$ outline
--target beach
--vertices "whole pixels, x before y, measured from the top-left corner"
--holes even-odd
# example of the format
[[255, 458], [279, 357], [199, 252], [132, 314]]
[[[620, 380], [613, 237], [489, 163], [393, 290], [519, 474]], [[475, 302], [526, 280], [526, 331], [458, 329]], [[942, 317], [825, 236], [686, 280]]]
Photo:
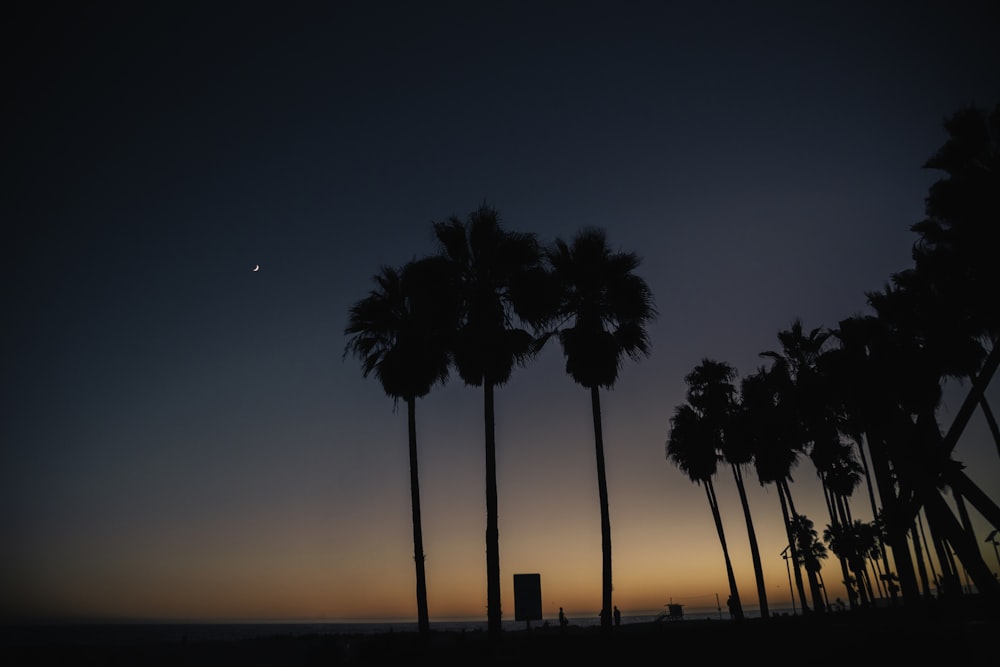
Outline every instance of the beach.
[[16, 667], [60, 665], [211, 666], [227, 665], [303, 667], [317, 665], [543, 665], [547, 667], [607, 664], [624, 665], [656, 663], [725, 665], [741, 661], [765, 662], [790, 660], [817, 665], [891, 665], [912, 660], [916, 665], [938, 660], [955, 665], [972, 665], [994, 652], [999, 624], [995, 610], [978, 601], [947, 605], [938, 603], [917, 610], [896, 608], [742, 620], [667, 620], [659, 622], [625, 623], [606, 634], [597, 626], [544, 627], [503, 632], [498, 640], [491, 642], [484, 631], [435, 631], [424, 637], [413, 631], [331, 634], [296, 634], [275, 629], [274, 633], [245, 639], [145, 640], [111, 643], [98, 641], [28, 642], [7, 641], [0, 656], [4, 664]]

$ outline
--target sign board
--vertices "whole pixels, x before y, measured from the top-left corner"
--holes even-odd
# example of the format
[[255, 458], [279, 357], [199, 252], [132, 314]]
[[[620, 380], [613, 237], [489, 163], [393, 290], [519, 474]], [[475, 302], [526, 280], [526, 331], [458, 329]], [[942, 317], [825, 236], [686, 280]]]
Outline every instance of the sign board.
[[515, 621], [521, 621], [542, 620], [542, 609], [540, 579], [540, 574], [514, 574]]

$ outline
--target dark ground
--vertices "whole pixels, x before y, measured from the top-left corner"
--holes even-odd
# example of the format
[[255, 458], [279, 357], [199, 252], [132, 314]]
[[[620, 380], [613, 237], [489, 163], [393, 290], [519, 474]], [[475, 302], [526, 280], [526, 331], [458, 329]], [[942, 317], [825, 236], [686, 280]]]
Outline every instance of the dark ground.
[[300, 667], [316, 665], [505, 665], [558, 667], [562, 666], [664, 664], [685, 666], [758, 664], [863, 665], [931, 664], [960, 665], [990, 664], [1000, 644], [1000, 618], [994, 609], [965, 601], [960, 605], [934, 604], [933, 608], [864, 610], [817, 615], [736, 621], [720, 620], [681, 620], [623, 625], [606, 637], [598, 628], [548, 628], [504, 633], [498, 642], [490, 644], [484, 632], [434, 632], [424, 639], [414, 632], [356, 635], [281, 636], [235, 641], [167, 642], [125, 645], [3, 646], [0, 663], [10, 666], [165, 666], [201, 667], [226, 665]]

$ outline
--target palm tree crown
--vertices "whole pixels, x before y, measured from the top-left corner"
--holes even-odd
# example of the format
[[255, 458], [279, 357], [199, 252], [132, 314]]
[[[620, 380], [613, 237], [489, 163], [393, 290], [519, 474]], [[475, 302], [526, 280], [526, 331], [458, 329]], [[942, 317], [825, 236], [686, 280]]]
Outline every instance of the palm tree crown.
[[616, 382], [624, 357], [638, 360], [650, 353], [650, 342], [645, 326], [657, 317], [652, 294], [645, 281], [634, 273], [641, 261], [635, 253], [610, 251], [604, 230], [586, 227], [579, 232], [570, 244], [560, 238], [556, 240], [546, 256], [557, 279], [560, 298], [553, 315], [567, 362], [566, 371], [577, 383], [588, 388], [600, 387], [611, 388]]
[[508, 381], [515, 366], [526, 362], [532, 357], [534, 337], [528, 331], [518, 326], [520, 322], [532, 323], [538, 319], [540, 307], [532, 283], [543, 279], [542, 252], [535, 235], [502, 229], [498, 211], [483, 204], [464, 221], [456, 217], [434, 224], [434, 232], [443, 254], [454, 266], [461, 315], [454, 341], [454, 363], [463, 381], [472, 386], [490, 385], [501, 386]]
[[451, 299], [439, 298], [449, 284], [448, 266], [435, 257], [408, 263], [402, 270], [384, 266], [373, 278], [377, 286], [351, 307], [345, 332], [349, 337], [344, 353], [361, 357], [364, 378], [374, 373], [388, 396], [397, 400], [424, 397], [435, 384], [447, 382], [449, 374], [450, 350], [450, 328], [455, 316]]

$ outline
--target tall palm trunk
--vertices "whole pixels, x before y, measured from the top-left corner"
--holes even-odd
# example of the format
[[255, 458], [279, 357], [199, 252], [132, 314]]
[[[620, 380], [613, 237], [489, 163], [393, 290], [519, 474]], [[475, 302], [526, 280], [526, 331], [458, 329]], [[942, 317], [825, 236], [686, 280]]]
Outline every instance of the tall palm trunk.
[[[845, 500], [828, 485], [826, 475], [819, 473], [820, 480], [830, 519], [830, 525], [836, 528], [851, 526], [849, 515]], [[848, 593], [850, 608], [855, 608], [857, 592], [850, 583], [851, 568], [846, 554], [835, 554], [840, 564], [843, 580]], [[857, 580], [858, 587], [862, 585], [861, 581]]]
[[984, 394], [980, 398], [980, 403], [981, 407], [999, 454], [1000, 454], [1000, 427]]
[[769, 610], [767, 601], [766, 588], [764, 580], [759, 548], [746, 494], [742, 471], [736, 463], [731, 464], [745, 519], [757, 586], [760, 616], [763, 620], [769, 618]]
[[[877, 486], [882, 504], [885, 523], [886, 542], [892, 552], [898, 578], [900, 592], [904, 601], [908, 603], [918, 603], [921, 599], [916, 575], [910, 554], [907, 533], [913, 522], [902, 519], [900, 503], [895, 490], [895, 477], [892, 471], [889, 454], [890, 440], [899, 435], [892, 435], [893, 428], [889, 427], [884, 429], [879, 428], [876, 435], [874, 428], [868, 431], [869, 452]], [[891, 593], [894, 599], [896, 590], [891, 588]], [[894, 415], [898, 421], [900, 415]]]
[[789, 547], [794, 567], [795, 581], [797, 587], [802, 608], [804, 614], [811, 611], [807, 603], [807, 598], [801, 574], [801, 567], [799, 555], [792, 529], [791, 517], [789, 512], [790, 496], [786, 482], [780, 479], [775, 482], [777, 490], [785, 527]]
[[[812, 557], [810, 553], [800, 552], [803, 567], [806, 571], [807, 579], [809, 583], [811, 595], [813, 600], [813, 611], [820, 613], [825, 612], [825, 605], [823, 600], [822, 587], [818, 579], [817, 572], [806, 560]], [[789, 508], [793, 517], [799, 516], [795, 508], [787, 481], [783, 480], [781, 482], [787, 498]]]
[[976, 539], [975, 530], [971, 522], [971, 518], [968, 511], [964, 498], [961, 493], [953, 492], [952, 497], [964, 530], [974, 539]]
[[487, 380], [484, 384], [484, 411], [486, 459], [486, 500], [487, 516], [486, 539], [488, 634], [493, 641], [499, 637], [501, 630], [501, 587], [499, 545], [497, 472], [496, 459], [495, 420], [494, 389], [493, 384]]
[[[859, 596], [863, 598], [863, 571], [860, 575], [857, 568], [852, 564], [852, 560], [855, 556], [852, 549], [852, 555], [836, 554], [840, 564], [845, 585], [849, 600], [850, 609], [856, 608]], [[846, 501], [830, 490], [824, 485], [824, 491], [827, 496], [831, 515], [831, 526], [838, 529], [847, 529], [852, 523]], [[850, 580], [853, 572], [855, 585], [851, 585]]]
[[[862, 464], [873, 518], [880, 516], [876, 500], [871, 471], [870, 470], [867, 457], [864, 450], [863, 439], [859, 437], [856, 442]], [[885, 541], [881, 529], [877, 536], [877, 540], [882, 566], [887, 576], [891, 571], [889, 564]], [[890, 587], [890, 597], [894, 605], [897, 597], [895, 587]], [[871, 442], [871, 437], [870, 433], [865, 433], [864, 440]], [[869, 450], [871, 446], [869, 443]]]
[[704, 481], [707, 495], [717, 529], [724, 556], [731, 597], [729, 607], [735, 619], [742, 620], [744, 616], [737, 585], [729, 553], [720, 512], [712, 480], [709, 478]]
[[[976, 540], [965, 531], [939, 493], [932, 493], [925, 499], [925, 508], [928, 518], [928, 524], [932, 526], [932, 535], [936, 528], [940, 532], [942, 540], [947, 541], [961, 561], [963, 567], [971, 577], [981, 595], [994, 599], [1000, 597], [1000, 585], [983, 559]], [[957, 566], [952, 568], [952, 586], [961, 592], [961, 584], [958, 578]]]
[[872, 605], [873, 595], [873, 591], [870, 578], [867, 571], [864, 559], [858, 563], [851, 566], [851, 570], [854, 574], [857, 584], [857, 593], [861, 606], [866, 607]]
[[865, 584], [864, 588], [860, 589], [861, 597], [861, 604], [867, 606], [875, 604], [875, 592], [878, 591], [878, 597], [883, 598], [888, 594], [888, 588], [891, 588], [888, 577], [882, 580], [882, 570], [879, 566], [877, 558], [866, 558], [859, 563], [862, 575], [864, 576]]
[[416, 569], [416, 589], [418, 620], [418, 630], [420, 634], [427, 634], [429, 630], [429, 618], [425, 569], [425, 555], [423, 550], [418, 468], [415, 408], [415, 397], [407, 398], [411, 502], [414, 548], [414, 557]]
[[[984, 561], [965, 509], [962, 484], [957, 488], [952, 486], [960, 518], [955, 516], [945, 502], [937, 486], [924, 482], [916, 488], [918, 499], [925, 509], [933, 537], [948, 544], [939, 547], [939, 564], [943, 555], [949, 562], [949, 570], [946, 574], [951, 592], [962, 593], [962, 588], [958, 566], [954, 564], [953, 554], [958, 556], [964, 570], [973, 580], [979, 592], [985, 596], [1000, 597], [1000, 585]], [[942, 447], [942, 437], [932, 412], [928, 411], [917, 423], [917, 428], [924, 427], [915, 435], [924, 439], [927, 451]], [[955, 475], [945, 475], [945, 482]], [[978, 498], [974, 492], [969, 498]], [[941, 563], [942, 571], [946, 567]], [[990, 501], [988, 505], [996, 505]]]
[[917, 555], [921, 578], [924, 589], [924, 595], [928, 597], [932, 597], [932, 590], [929, 584], [926, 565], [930, 565], [931, 573], [930, 579], [936, 583], [940, 581], [931, 556], [931, 552], [926, 535], [925, 523], [923, 519], [923, 514], [918, 513], [915, 522], [915, 524], [911, 531], [914, 544], [914, 550]]
[[601, 623], [602, 631], [607, 632], [612, 629], [612, 589], [612, 546], [605, 460], [603, 442], [601, 412], [599, 394], [599, 390], [596, 386], [591, 388], [592, 409], [595, 441], [599, 499], [601, 515], [602, 547], [602, 596]]
[[933, 547], [940, 572], [938, 579], [938, 588], [941, 597], [959, 595], [960, 591], [960, 582], [949, 547], [939, 529], [939, 525], [935, 520], [933, 508], [929, 505], [925, 505], [924, 510], [927, 522], [927, 529], [930, 534], [930, 541]]

